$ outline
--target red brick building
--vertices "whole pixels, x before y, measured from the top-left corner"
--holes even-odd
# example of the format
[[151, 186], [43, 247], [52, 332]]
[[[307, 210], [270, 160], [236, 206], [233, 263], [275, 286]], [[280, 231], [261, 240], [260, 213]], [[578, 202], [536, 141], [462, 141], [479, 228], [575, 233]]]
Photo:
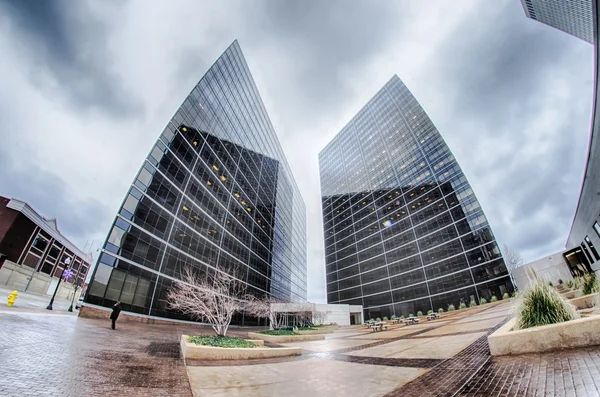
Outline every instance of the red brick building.
[[31, 292], [44, 293], [51, 291], [66, 268], [71, 268], [74, 274], [65, 284], [58, 294], [67, 297], [73, 285], [77, 280], [79, 286], [83, 286], [92, 262], [92, 253], [85, 253], [72, 243], [59, 231], [56, 220], [43, 217], [25, 202], [0, 196], [0, 285], [21, 290], [27, 290]]

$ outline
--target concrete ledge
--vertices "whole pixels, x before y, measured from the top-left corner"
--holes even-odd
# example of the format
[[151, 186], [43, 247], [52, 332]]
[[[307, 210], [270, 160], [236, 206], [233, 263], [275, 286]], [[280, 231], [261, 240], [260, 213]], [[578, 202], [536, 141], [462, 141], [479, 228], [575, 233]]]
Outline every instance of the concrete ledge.
[[227, 348], [196, 345], [187, 341], [189, 337], [188, 335], [181, 335], [180, 343], [183, 357], [186, 359], [211, 360], [231, 360], [254, 359], [266, 358], [283, 357], [301, 355], [301, 349], [297, 347], [271, 348], [264, 347], [248, 348]]
[[488, 337], [488, 342], [491, 354], [495, 356], [506, 355], [515, 355], [529, 353], [555, 351], [560, 349], [582, 347], [596, 345], [600, 345], [600, 332], [597, 331], [600, 327], [600, 316], [593, 316], [556, 324], [549, 325], [520, 330], [513, 330], [515, 323], [515, 318], [511, 320]]
[[252, 339], [260, 339], [267, 342], [274, 343], [281, 343], [300, 342], [305, 341], [324, 340], [325, 338], [324, 334], [310, 335], [269, 335], [251, 332], [249, 332], [248, 337]]
[[590, 294], [571, 299], [570, 298], [570, 302], [574, 305], [575, 305], [578, 310], [591, 308], [594, 307], [594, 302], [595, 298], [600, 294], [598, 293], [592, 293], [594, 294]]
[[331, 329], [306, 330], [299, 330], [297, 331], [298, 335], [308, 335], [325, 334], [329, 334], [334, 333], [335, 329], [334, 328], [330, 328]]
[[[202, 326], [203, 324], [194, 322], [178, 321], [171, 321], [167, 319], [163, 320], [135, 313], [121, 311], [121, 312], [118, 318], [118, 322], [124, 321], [151, 324], [174, 325], [181, 326]], [[108, 320], [112, 311], [110, 308], [98, 307], [91, 306], [88, 304], [84, 304], [79, 311], [79, 316], [81, 317], [95, 319], [104, 319]]]

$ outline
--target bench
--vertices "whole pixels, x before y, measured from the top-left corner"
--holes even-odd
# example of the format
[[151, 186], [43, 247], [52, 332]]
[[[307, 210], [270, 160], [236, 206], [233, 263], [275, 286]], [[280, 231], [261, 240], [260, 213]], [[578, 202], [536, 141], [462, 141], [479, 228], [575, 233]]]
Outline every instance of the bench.
[[427, 319], [428, 321], [433, 320], [440, 318], [439, 314], [437, 313], [433, 313], [429, 315], [427, 315]]
[[388, 330], [390, 326], [387, 324], [383, 325], [382, 326], [382, 330]]
[[378, 331], [380, 330], [382, 326], [380, 325], [374, 325], [370, 328], [374, 331]]

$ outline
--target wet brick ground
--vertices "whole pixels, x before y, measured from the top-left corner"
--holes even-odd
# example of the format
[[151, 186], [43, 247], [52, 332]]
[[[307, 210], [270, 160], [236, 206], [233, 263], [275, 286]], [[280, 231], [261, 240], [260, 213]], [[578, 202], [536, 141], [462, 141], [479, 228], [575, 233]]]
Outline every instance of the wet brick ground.
[[[210, 329], [188, 326], [150, 325], [122, 322], [117, 322], [117, 330], [111, 330], [109, 321], [85, 319], [69, 315], [22, 312], [18, 314], [0, 313], [0, 397], [43, 396], [192, 396], [184, 363], [180, 358], [179, 337], [182, 333], [210, 333]], [[233, 334], [241, 332], [232, 329]]]

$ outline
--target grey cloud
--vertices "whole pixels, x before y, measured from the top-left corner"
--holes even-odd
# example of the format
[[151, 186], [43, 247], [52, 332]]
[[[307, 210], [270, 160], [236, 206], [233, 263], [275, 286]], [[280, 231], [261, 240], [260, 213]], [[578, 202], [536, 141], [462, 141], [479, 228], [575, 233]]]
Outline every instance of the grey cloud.
[[[62, 97], [75, 111], [98, 110], [116, 118], [140, 117], [144, 110], [141, 101], [122, 87], [121, 77], [111, 68], [113, 64], [107, 42], [110, 28], [110, 21], [98, 19], [82, 1], [57, 0], [53, 1], [9, 0], [0, 6], [0, 22], [12, 27], [13, 41], [20, 43], [19, 49], [26, 54], [31, 64], [28, 72], [33, 84], [45, 89], [50, 97]], [[57, 82], [58, 90], [43, 79], [43, 72], [47, 73]], [[5, 21], [1, 19], [1, 14], [5, 14]], [[142, 62], [136, 59], [131, 62]]]
[[39, 166], [31, 163], [24, 168], [17, 165], [3, 147], [0, 151], [0, 195], [25, 201], [44, 217], [57, 219], [58, 226], [62, 233], [82, 248], [84, 243], [88, 238], [106, 233], [106, 221], [111, 218], [113, 211], [107, 206], [95, 199], [91, 198], [81, 199], [70, 185], [55, 173], [43, 169]]

